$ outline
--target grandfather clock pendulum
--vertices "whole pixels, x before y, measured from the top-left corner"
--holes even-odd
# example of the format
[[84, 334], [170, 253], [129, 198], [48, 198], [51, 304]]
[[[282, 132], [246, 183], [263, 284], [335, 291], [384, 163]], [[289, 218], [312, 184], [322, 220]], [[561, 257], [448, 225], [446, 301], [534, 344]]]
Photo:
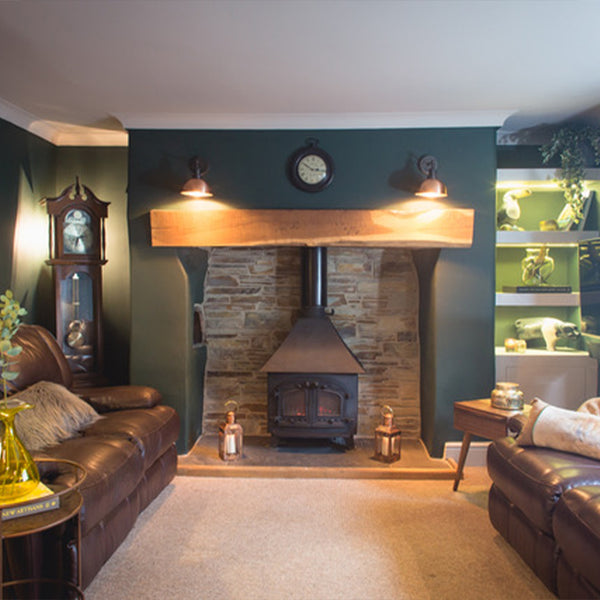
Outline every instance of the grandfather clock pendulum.
[[56, 335], [76, 380], [80, 386], [101, 384], [103, 380], [102, 267], [107, 261], [105, 257], [105, 220], [108, 215], [108, 203], [98, 199], [93, 192], [76, 178], [76, 183], [69, 186], [58, 197], [46, 199], [47, 212], [50, 218], [49, 229], [50, 259], [45, 262], [53, 267], [55, 296]]

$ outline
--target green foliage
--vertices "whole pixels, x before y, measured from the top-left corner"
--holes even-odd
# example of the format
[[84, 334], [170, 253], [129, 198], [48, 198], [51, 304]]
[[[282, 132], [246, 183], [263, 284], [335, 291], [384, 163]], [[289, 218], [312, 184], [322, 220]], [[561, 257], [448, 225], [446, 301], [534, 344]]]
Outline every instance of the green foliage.
[[600, 128], [587, 125], [563, 127], [556, 132], [548, 144], [541, 147], [543, 162], [546, 163], [556, 156], [560, 158], [562, 174], [562, 179], [558, 182], [564, 192], [565, 200], [572, 210], [574, 215], [574, 222], [579, 222], [583, 215], [583, 206], [588, 193], [584, 185], [586, 161], [586, 149], [591, 149], [593, 153], [595, 166], [600, 162]]
[[4, 396], [6, 400], [7, 394], [7, 382], [16, 379], [20, 373], [11, 367], [14, 362], [14, 358], [22, 352], [22, 347], [12, 342], [12, 338], [17, 332], [22, 322], [20, 318], [27, 314], [26, 309], [21, 307], [19, 302], [13, 298], [13, 294], [11, 290], [7, 290], [4, 294], [0, 295], [0, 369], [1, 373], [0, 378], [3, 382]]

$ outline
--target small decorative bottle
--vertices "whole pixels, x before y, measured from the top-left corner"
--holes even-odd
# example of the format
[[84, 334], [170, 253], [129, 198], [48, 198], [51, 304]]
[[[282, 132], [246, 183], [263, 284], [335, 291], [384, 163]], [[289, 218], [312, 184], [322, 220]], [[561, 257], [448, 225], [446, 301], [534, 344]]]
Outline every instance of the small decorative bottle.
[[[222, 460], [229, 461], [240, 459], [242, 455], [243, 445], [243, 429], [241, 425], [235, 421], [235, 410], [228, 410], [226, 414], [226, 421], [219, 426], [219, 439], [218, 443], [219, 449], [219, 455]], [[227, 402], [226, 407], [230, 404], [237, 405], [233, 402]]]
[[394, 462], [400, 459], [401, 447], [401, 432], [393, 423], [393, 409], [389, 406], [385, 405], [382, 409], [383, 423], [376, 428], [375, 433], [375, 451], [374, 458], [379, 461], [389, 463]]

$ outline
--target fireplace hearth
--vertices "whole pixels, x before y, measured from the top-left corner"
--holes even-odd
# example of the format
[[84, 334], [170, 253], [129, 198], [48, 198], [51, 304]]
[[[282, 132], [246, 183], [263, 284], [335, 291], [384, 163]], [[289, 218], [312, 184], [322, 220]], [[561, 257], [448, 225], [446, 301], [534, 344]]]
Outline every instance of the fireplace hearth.
[[303, 248], [302, 275], [302, 312], [285, 340], [260, 371], [268, 373], [268, 430], [275, 439], [286, 438], [343, 438], [347, 447], [353, 447], [353, 436], [357, 433], [358, 410], [358, 374], [365, 373], [362, 365], [346, 345], [330, 320], [327, 305], [327, 252], [325, 247]]

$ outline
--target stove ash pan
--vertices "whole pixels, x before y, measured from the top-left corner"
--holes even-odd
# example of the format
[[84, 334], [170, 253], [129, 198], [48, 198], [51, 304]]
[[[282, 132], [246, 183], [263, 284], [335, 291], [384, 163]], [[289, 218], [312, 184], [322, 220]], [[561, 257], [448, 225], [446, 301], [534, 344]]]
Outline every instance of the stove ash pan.
[[354, 374], [290, 373], [268, 373], [268, 393], [269, 399], [268, 430], [274, 437], [291, 438], [344, 438], [348, 447], [353, 447], [353, 436], [357, 431], [358, 397], [358, 376]]

